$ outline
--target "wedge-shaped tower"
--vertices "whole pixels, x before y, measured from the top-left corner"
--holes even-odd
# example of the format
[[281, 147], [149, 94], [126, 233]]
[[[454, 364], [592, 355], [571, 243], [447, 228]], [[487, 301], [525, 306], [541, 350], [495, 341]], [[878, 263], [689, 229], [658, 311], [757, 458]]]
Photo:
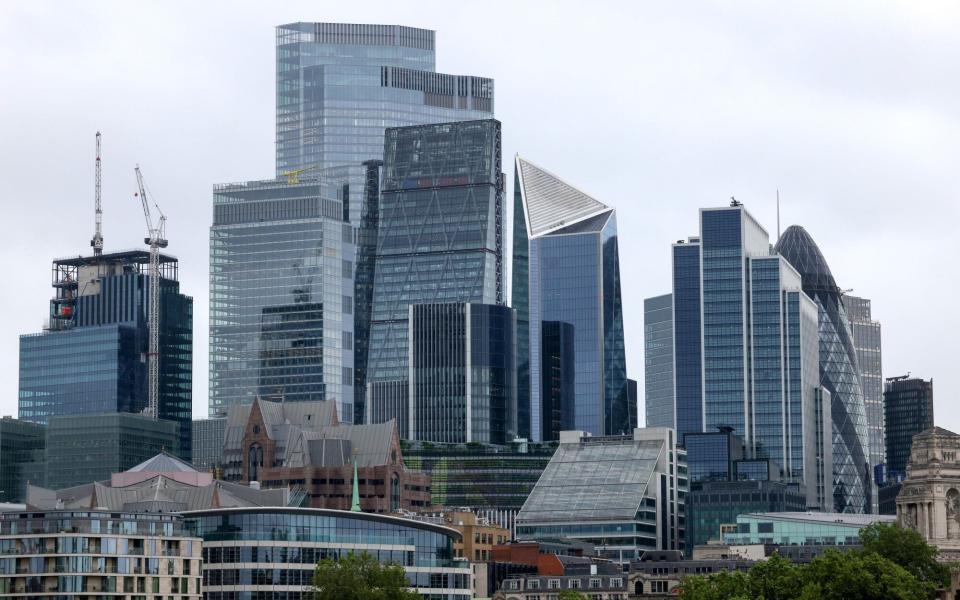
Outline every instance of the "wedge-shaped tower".
[[[583, 430], [599, 436], [631, 432], [629, 416], [615, 210], [581, 191], [542, 168], [518, 156], [515, 163], [514, 262], [513, 308], [517, 311], [518, 333], [518, 381], [521, 433], [528, 423], [532, 440], [556, 440], [561, 430]], [[556, 371], [571, 363], [570, 348], [573, 352], [573, 373]]]

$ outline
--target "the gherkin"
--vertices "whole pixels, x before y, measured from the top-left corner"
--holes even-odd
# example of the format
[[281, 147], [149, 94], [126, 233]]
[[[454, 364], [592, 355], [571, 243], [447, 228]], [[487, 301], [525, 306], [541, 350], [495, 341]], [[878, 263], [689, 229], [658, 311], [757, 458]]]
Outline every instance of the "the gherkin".
[[871, 511], [871, 483], [865, 406], [851, 326], [844, 306], [842, 294], [819, 248], [804, 228], [795, 225], [788, 228], [777, 242], [775, 250], [790, 262], [801, 275], [803, 291], [818, 305], [820, 342], [820, 370], [821, 384], [831, 392], [834, 446], [833, 452], [834, 510], [838, 512], [866, 513]]

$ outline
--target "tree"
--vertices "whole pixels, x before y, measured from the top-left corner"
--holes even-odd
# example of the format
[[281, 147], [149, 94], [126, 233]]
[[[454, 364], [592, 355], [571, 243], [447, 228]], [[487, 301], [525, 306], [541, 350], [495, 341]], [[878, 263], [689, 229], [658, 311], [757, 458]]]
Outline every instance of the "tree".
[[799, 568], [803, 583], [803, 594], [796, 598], [818, 598], [824, 600], [924, 600], [930, 597], [930, 589], [902, 567], [874, 552], [853, 551], [843, 552], [828, 550], [809, 564]]
[[935, 588], [949, 585], [950, 574], [948, 567], [937, 562], [936, 557], [938, 553], [937, 549], [927, 543], [921, 535], [912, 530], [904, 528], [895, 523], [875, 523], [861, 529], [859, 536], [864, 551], [873, 552], [901, 566], [920, 581]]
[[404, 569], [396, 565], [382, 565], [371, 556], [365, 552], [359, 555], [352, 553], [337, 560], [325, 559], [317, 565], [314, 576], [314, 589], [313, 596], [315, 600], [419, 600], [419, 594], [410, 590]]
[[564, 590], [559, 593], [558, 600], [588, 600], [587, 596], [581, 593], [574, 590]]

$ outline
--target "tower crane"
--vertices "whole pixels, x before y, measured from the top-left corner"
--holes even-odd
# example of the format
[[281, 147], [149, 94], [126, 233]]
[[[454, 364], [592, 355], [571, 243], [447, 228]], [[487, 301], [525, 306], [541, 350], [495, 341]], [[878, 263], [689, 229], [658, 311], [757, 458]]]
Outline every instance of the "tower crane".
[[101, 256], [103, 247], [102, 224], [101, 191], [101, 134], [98, 130], [96, 134], [95, 176], [95, 233], [89, 244], [93, 247], [95, 256]]
[[138, 195], [141, 200], [148, 231], [148, 237], [144, 238], [144, 243], [150, 246], [149, 276], [148, 340], [148, 403], [145, 413], [152, 418], [158, 418], [159, 389], [159, 297], [160, 286], [159, 249], [167, 246], [168, 242], [165, 238], [165, 226], [166, 218], [155, 203], [159, 218], [155, 223], [152, 217], [141, 171], [138, 164], [135, 169], [138, 188]]

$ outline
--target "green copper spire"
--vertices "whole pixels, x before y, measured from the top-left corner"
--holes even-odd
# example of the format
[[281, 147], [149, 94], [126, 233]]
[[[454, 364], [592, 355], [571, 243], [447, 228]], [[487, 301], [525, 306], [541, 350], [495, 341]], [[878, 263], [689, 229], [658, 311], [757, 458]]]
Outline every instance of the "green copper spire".
[[361, 512], [359, 496], [358, 477], [358, 473], [356, 460], [354, 460], [353, 488], [352, 499], [351, 512]]

